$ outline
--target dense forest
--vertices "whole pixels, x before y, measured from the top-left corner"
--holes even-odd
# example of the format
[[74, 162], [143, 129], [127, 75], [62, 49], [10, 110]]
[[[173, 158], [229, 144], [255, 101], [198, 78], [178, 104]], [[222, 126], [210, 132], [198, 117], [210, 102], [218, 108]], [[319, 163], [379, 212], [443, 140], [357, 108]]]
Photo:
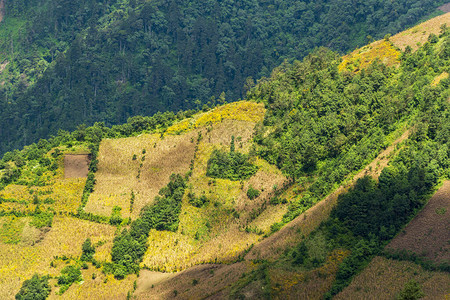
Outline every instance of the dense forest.
[[253, 86], [256, 79], [269, 75], [270, 70], [285, 60], [300, 59], [317, 46], [326, 46], [343, 53], [387, 33], [394, 33], [413, 24], [434, 11], [440, 2], [432, 1], [361, 1], [339, 0], [307, 1], [180, 1], [102, 0], [92, 1], [38, 0], [5, 1], [6, 17], [0, 25], [0, 57], [5, 69], [0, 75], [3, 84], [0, 89], [0, 153], [17, 148], [56, 133], [60, 129], [73, 130], [81, 123], [92, 124], [99, 120], [108, 125], [122, 123], [132, 116], [153, 114], [159, 111], [176, 111], [200, 107], [204, 103], [214, 104], [225, 99], [234, 101], [242, 97], [244, 92]]

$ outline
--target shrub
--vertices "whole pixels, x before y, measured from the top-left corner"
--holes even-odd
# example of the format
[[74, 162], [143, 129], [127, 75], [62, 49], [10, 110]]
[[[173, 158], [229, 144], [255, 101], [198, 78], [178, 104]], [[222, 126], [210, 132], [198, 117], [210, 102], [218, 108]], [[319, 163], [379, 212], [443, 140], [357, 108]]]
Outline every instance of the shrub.
[[229, 179], [234, 181], [247, 179], [256, 173], [259, 167], [252, 165], [249, 161], [249, 156], [235, 151], [225, 152], [217, 150], [214, 150], [210, 158], [207, 163], [207, 171], [206, 175], [210, 177], [219, 178]]
[[82, 247], [82, 251], [81, 260], [84, 261], [92, 261], [93, 257], [93, 256], [95, 253], [95, 248], [92, 244], [90, 238], [87, 238], [83, 244]]
[[51, 227], [52, 226], [53, 216], [54, 216], [53, 213], [49, 212], [43, 212], [33, 215], [32, 219], [31, 224], [32, 225], [37, 228], [47, 227]]
[[51, 291], [48, 281], [49, 277], [47, 276], [40, 276], [36, 274], [30, 279], [25, 281], [19, 291], [15, 296], [15, 300], [43, 300], [47, 298]]
[[121, 212], [121, 207], [117, 206], [114, 206], [112, 212], [110, 219], [110, 224], [116, 226], [121, 224], [122, 223]]
[[256, 198], [260, 195], [261, 192], [258, 190], [254, 188], [252, 187], [254, 186], [250, 186], [248, 190], [247, 191], [247, 195], [250, 200], [252, 200]]

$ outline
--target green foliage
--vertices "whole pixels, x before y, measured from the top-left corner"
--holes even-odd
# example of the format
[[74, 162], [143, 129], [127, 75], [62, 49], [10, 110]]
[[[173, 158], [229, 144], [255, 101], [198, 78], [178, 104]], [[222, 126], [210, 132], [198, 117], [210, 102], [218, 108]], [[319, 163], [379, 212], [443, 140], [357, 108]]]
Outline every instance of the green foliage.
[[114, 206], [112, 210], [111, 216], [110, 219], [110, 224], [116, 226], [121, 224], [122, 222], [121, 212], [122, 208], [118, 206]]
[[199, 208], [202, 207], [210, 202], [206, 195], [202, 195], [199, 197], [198, 197], [194, 194], [190, 192], [188, 194], [188, 200], [190, 204], [194, 206]]
[[250, 184], [250, 186], [247, 191], [247, 197], [251, 200], [252, 200], [256, 198], [260, 195], [261, 192], [258, 190], [254, 188]]
[[233, 180], [243, 180], [247, 179], [256, 173], [259, 167], [252, 165], [249, 161], [248, 155], [233, 151], [227, 152], [223, 152], [218, 150], [214, 150], [209, 159], [207, 163], [207, 171], [206, 175], [210, 177], [217, 178], [221, 178]]
[[396, 298], [399, 300], [415, 300], [423, 298], [425, 295], [422, 291], [422, 290], [419, 284], [413, 279], [409, 281], [408, 281], [398, 297]]
[[51, 227], [52, 225], [54, 215], [50, 212], [39, 212], [41, 213], [34, 214], [32, 217], [31, 225], [37, 228], [47, 227]]
[[21, 287], [19, 291], [15, 296], [15, 300], [44, 300], [50, 295], [51, 289], [48, 282], [49, 276], [40, 276], [36, 273], [31, 279], [25, 280]]
[[59, 294], [63, 294], [73, 283], [80, 282], [82, 279], [80, 268], [75, 266], [70, 265], [65, 267], [61, 270], [61, 276], [58, 277], [58, 285], [60, 285], [60, 287]]
[[83, 261], [92, 261], [93, 257], [93, 256], [95, 253], [95, 248], [92, 244], [90, 238], [87, 238], [83, 244], [82, 247], [82, 254], [80, 259]]
[[128, 274], [139, 272], [139, 265], [147, 248], [147, 240], [151, 229], [174, 231], [178, 230], [179, 216], [181, 209], [181, 202], [186, 185], [185, 180], [180, 174], [171, 174], [169, 184], [159, 191], [160, 196], [156, 196], [154, 205], [145, 207], [141, 210], [140, 217], [131, 223], [130, 230], [123, 230], [122, 233], [115, 237], [111, 253], [112, 257], [112, 263], [105, 265], [105, 271], [113, 274], [118, 279], [122, 279]]

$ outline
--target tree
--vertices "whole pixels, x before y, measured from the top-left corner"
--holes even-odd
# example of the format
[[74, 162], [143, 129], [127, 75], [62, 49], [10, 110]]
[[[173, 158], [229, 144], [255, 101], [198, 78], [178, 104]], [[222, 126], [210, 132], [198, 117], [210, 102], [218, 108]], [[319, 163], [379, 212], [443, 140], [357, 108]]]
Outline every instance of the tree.
[[93, 258], [94, 253], [95, 255], [95, 248], [92, 244], [90, 238], [87, 238], [83, 244], [82, 247], [82, 251], [81, 260], [84, 261], [91, 261]]
[[43, 300], [47, 298], [51, 291], [48, 281], [48, 276], [40, 276], [36, 273], [31, 279], [24, 281], [23, 285], [19, 291], [15, 296], [15, 300]]
[[405, 286], [401, 293], [400, 294], [397, 299], [400, 300], [413, 300], [420, 299], [426, 295], [422, 292], [420, 285], [413, 279], [411, 279]]

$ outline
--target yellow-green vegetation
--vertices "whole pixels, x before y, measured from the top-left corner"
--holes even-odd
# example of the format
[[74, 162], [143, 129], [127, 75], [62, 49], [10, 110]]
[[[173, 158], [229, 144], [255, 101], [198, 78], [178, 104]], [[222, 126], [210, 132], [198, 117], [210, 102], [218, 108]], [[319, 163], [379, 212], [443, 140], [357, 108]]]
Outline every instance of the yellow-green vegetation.
[[62, 168], [60, 168], [55, 175], [46, 181], [46, 185], [42, 186], [29, 186], [13, 184], [7, 186], [4, 190], [0, 191], [0, 197], [5, 199], [6, 201], [0, 204], [0, 209], [6, 212], [10, 212], [14, 210], [20, 212], [27, 214], [33, 212], [38, 205], [43, 210], [53, 209], [57, 213], [75, 213], [81, 202], [81, 197], [86, 180], [85, 178], [63, 178]]
[[425, 270], [421, 267], [411, 262], [391, 260], [381, 257], [375, 257], [363, 272], [354, 278], [352, 282], [349, 286], [336, 296], [336, 299], [387, 299], [400, 294], [407, 283], [411, 280], [415, 280], [419, 285], [426, 299], [446, 299], [450, 293], [450, 274], [442, 272], [434, 272]]
[[[285, 179], [281, 172], [274, 166], [259, 158], [255, 157], [252, 161], [260, 170], [249, 179], [241, 181], [233, 181], [228, 179], [212, 178], [206, 176], [207, 163], [213, 151], [217, 149], [228, 150], [233, 136], [235, 137], [235, 151], [249, 152], [251, 142], [251, 134], [256, 123], [250, 120], [261, 120], [264, 112], [259, 104], [248, 102], [239, 102], [220, 107], [215, 110], [206, 113], [199, 119], [201, 124], [208, 124], [207, 128], [200, 131], [195, 137], [196, 149], [192, 172], [183, 202], [178, 232], [163, 232], [152, 230], [149, 236], [149, 247], [141, 265], [152, 270], [169, 271], [178, 271], [199, 263], [230, 262], [234, 261], [253, 244], [260, 240], [261, 236], [245, 229], [247, 223], [253, 208], [256, 210], [266, 200], [274, 185], [281, 184]], [[194, 206], [189, 202], [188, 193], [197, 197], [203, 196], [207, 199], [207, 203], [199, 208]], [[258, 198], [250, 201], [247, 196], [247, 190], [250, 184], [263, 191]], [[252, 114], [244, 114], [250, 106], [257, 110]], [[270, 220], [274, 216], [266, 213], [266, 218]], [[236, 117], [230, 113], [237, 113]], [[220, 116], [224, 117], [221, 122]]]
[[21, 240], [22, 231], [25, 225], [26, 220], [12, 216], [8, 216], [0, 219], [0, 242], [7, 244], [18, 244]]
[[196, 127], [201, 127], [205, 125], [214, 124], [226, 119], [242, 121], [247, 121], [256, 123], [262, 121], [265, 113], [265, 109], [263, 104], [247, 101], [241, 101], [232, 103], [213, 109], [213, 110], [202, 115], [197, 119], [194, 125]]
[[225, 120], [231, 120], [244, 121], [256, 123], [262, 121], [265, 111], [264, 106], [255, 102], [245, 101], [241, 101], [219, 106], [207, 112], [198, 114], [189, 119], [184, 120], [177, 123], [168, 128], [165, 132], [165, 135], [178, 134], [207, 126], [219, 123]]
[[278, 269], [275, 265], [273, 268], [269, 268], [269, 274], [271, 282], [274, 287], [272, 297], [275, 299], [320, 299], [330, 288], [335, 278], [340, 263], [349, 255], [349, 251], [345, 251], [338, 249], [329, 254], [325, 262], [321, 267], [310, 270], [306, 270], [290, 272], [283, 269]]
[[435, 87], [436, 86], [441, 82], [441, 80], [449, 78], [449, 74], [450, 73], [444, 72], [434, 78], [431, 84], [431, 86]]
[[338, 66], [339, 71], [347, 70], [353, 72], [360, 72], [361, 70], [366, 68], [373, 63], [377, 59], [388, 66], [392, 66], [397, 65], [401, 62], [399, 59], [401, 52], [395, 48], [393, 44], [388, 40], [382, 40], [370, 44], [360, 49], [358, 49], [347, 55], [343, 57], [342, 63]]
[[[8, 231], [9, 237], [14, 237], [14, 241], [20, 239], [19, 243], [11, 244], [6, 244], [3, 239], [3, 233], [0, 243], [0, 298], [5, 299], [12, 299], [19, 289], [23, 280], [31, 278], [34, 273], [45, 274], [53, 276], [59, 276], [59, 272], [66, 264], [64, 260], [53, 258], [56, 257], [79, 258], [81, 254], [82, 244], [89, 237], [92, 241], [94, 245], [98, 245], [94, 257], [97, 261], [106, 261], [110, 260], [110, 255], [115, 228], [109, 225], [99, 224], [68, 217], [61, 217], [55, 216], [50, 230], [43, 230], [35, 232], [35, 228], [25, 225], [31, 218], [23, 218], [3, 217], [0, 221], [2, 227], [6, 220], [14, 228]], [[76, 286], [72, 286], [68, 291], [69, 293]], [[90, 292], [95, 293], [95, 285]], [[97, 274], [100, 274], [100, 270], [96, 270]]]

